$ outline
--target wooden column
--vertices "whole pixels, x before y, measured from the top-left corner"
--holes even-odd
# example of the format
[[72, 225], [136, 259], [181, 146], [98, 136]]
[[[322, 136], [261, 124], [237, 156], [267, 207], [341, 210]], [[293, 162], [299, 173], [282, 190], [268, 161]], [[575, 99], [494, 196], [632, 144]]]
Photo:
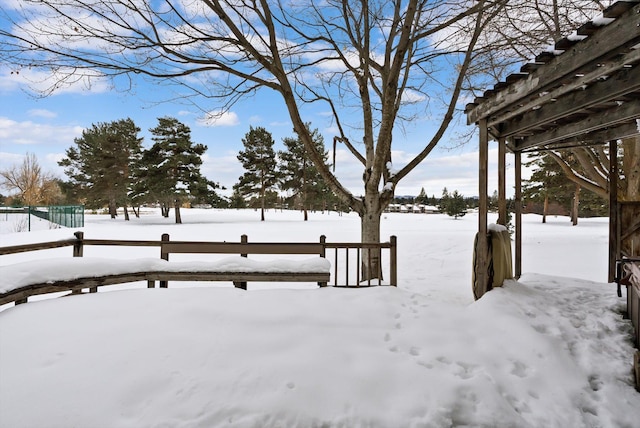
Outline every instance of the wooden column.
[[[247, 282], [245, 281], [234, 281], [234, 287], [244, 290], [247, 290]], [[242, 234], [244, 235], [241, 235], [241, 244], [247, 244], [248, 242], [248, 237], [246, 234]], [[241, 253], [240, 256], [246, 258], [248, 257], [248, 253]]]
[[521, 171], [522, 167], [521, 160], [521, 152], [515, 152], [514, 155], [515, 179], [515, 192], [514, 197], [515, 201], [515, 250], [514, 275], [516, 279], [520, 277], [522, 272], [522, 175]]
[[[80, 231], [73, 233], [77, 240], [73, 248], [73, 257], [83, 257], [83, 245], [84, 233]], [[72, 294], [76, 295], [77, 294], [82, 294], [82, 288], [72, 289]]]
[[[321, 235], [319, 241], [321, 245], [322, 243], [322, 247], [320, 255], [321, 258], [326, 258], [326, 235]], [[318, 283], [319, 287], [325, 287], [329, 284], [326, 282], [320, 282]]]
[[73, 233], [77, 240], [73, 247], [73, 257], [82, 257], [83, 255], [83, 245], [84, 233], [81, 231], [76, 231], [78, 232]]
[[488, 129], [486, 119], [479, 120], [479, 199], [478, 230], [476, 252], [475, 278], [474, 291], [474, 298], [479, 299], [488, 289], [488, 251], [487, 230], [488, 202]]
[[502, 136], [498, 141], [498, 214], [499, 212], [497, 223], [506, 226], [507, 224], [507, 212], [506, 189], [506, 141]]
[[608, 282], [613, 282], [615, 279], [616, 259], [620, 258], [620, 243], [619, 239], [620, 235], [618, 204], [617, 196], [618, 182], [617, 140], [611, 140], [609, 144], [610, 165], [609, 166], [609, 249], [608, 272]]
[[[168, 261], [169, 259], [169, 253], [165, 251], [164, 252], [165, 248], [161, 243], [161, 259]], [[164, 242], [169, 242], [170, 238], [169, 234], [162, 234], [161, 237], [161, 241]], [[168, 281], [162, 280], [160, 281], [159, 282], [159, 287], [162, 288], [168, 288]]]
[[397, 238], [394, 234], [390, 238], [390, 245], [391, 243], [390, 252], [390, 285], [397, 287]]

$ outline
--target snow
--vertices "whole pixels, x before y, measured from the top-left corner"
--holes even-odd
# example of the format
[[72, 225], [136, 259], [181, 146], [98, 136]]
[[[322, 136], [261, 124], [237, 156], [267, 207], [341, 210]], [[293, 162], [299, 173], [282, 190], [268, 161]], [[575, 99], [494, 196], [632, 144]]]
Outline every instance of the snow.
[[[615, 285], [603, 283], [606, 278], [608, 222], [604, 219], [584, 219], [574, 228], [566, 217], [549, 217], [544, 225], [536, 215], [523, 216], [523, 276], [473, 302], [471, 290], [471, 251], [477, 224], [477, 213], [454, 220], [445, 215], [388, 213], [382, 218], [382, 236], [398, 235], [399, 286], [362, 289], [317, 288], [291, 289], [281, 284], [245, 291], [215, 283], [197, 288], [176, 283], [167, 289], [146, 289], [144, 285], [105, 287], [106, 292], [35, 301], [0, 311], [0, 426], [5, 427], [446, 427], [637, 427], [640, 420], [640, 394], [634, 390], [631, 374], [632, 349], [630, 323], [621, 316], [626, 299], [616, 297]], [[245, 232], [250, 242], [273, 241], [316, 242], [323, 233], [329, 242], [358, 241], [358, 216], [312, 213], [307, 223], [298, 212], [268, 212], [264, 223], [254, 211], [183, 210], [183, 226], [151, 213], [127, 223], [102, 216], [86, 216], [86, 238], [156, 239], [169, 232], [172, 240], [237, 240]], [[103, 263], [111, 267], [158, 257], [158, 249], [86, 247], [85, 258], [118, 259]], [[53, 260], [72, 256], [70, 247], [1, 257], [1, 265], [29, 262], [56, 274], [66, 266]], [[65, 239], [73, 233], [69, 228], [0, 235], [2, 245]], [[191, 254], [171, 260], [185, 265], [204, 262]]]
[[3, 281], [0, 285], [0, 293], [10, 291], [31, 284], [105, 276], [109, 274], [124, 274], [140, 272], [241, 272], [264, 272], [268, 273], [297, 272], [313, 272], [330, 273], [331, 264], [328, 260], [318, 257], [301, 260], [292, 260], [280, 259], [265, 261], [258, 261], [238, 256], [236, 257], [227, 257], [221, 260], [208, 262], [202, 261], [178, 262], [170, 262], [160, 259], [143, 258], [126, 260], [88, 257], [77, 258], [71, 257], [42, 260], [38, 261], [38, 270], [33, 270], [33, 262], [30, 261], [0, 266], [0, 277]]
[[601, 15], [596, 17], [592, 20], [593, 24], [597, 26], [604, 26], [609, 24], [615, 20], [614, 18], [605, 18], [605, 17]]
[[579, 35], [575, 32], [566, 37], [568, 40], [573, 41], [579, 41], [583, 40], [588, 37], [584, 35]]
[[488, 231], [499, 232], [507, 231], [509, 229], [503, 225], [492, 223], [487, 226]]

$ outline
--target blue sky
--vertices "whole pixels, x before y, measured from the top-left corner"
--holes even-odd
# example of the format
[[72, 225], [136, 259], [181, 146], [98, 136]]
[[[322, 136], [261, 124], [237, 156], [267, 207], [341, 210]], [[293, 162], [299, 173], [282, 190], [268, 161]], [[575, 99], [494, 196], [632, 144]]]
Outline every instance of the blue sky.
[[[140, 127], [146, 148], [152, 144], [148, 130], [157, 125], [157, 118], [165, 116], [175, 117], [191, 128], [193, 141], [207, 145], [209, 149], [203, 157], [202, 171], [210, 179], [228, 188], [226, 195], [243, 171], [236, 157], [243, 147], [241, 140], [251, 126], [261, 126], [271, 132], [276, 142], [276, 150], [282, 148], [282, 138], [294, 136], [286, 108], [278, 94], [266, 89], [255, 96], [235, 104], [229, 112], [216, 121], [206, 121], [205, 112], [219, 109], [214, 100], [199, 99], [196, 106], [186, 101], [178, 88], [136, 80], [131, 88], [125, 81], [116, 82], [117, 90], [108, 82], [97, 78], [89, 85], [78, 83], [62, 89], [46, 97], [40, 97], [31, 88], [44, 89], [51, 76], [37, 70], [23, 69], [18, 75], [0, 63], [0, 170], [21, 163], [25, 153], [35, 153], [43, 169], [64, 179], [64, 173], [57, 163], [84, 129], [96, 123], [130, 118]], [[451, 191], [456, 190], [466, 196], [477, 195], [478, 158], [476, 138], [461, 146], [455, 138], [456, 132], [469, 132], [462, 116], [426, 160], [400, 182], [396, 189], [396, 195], [417, 195], [422, 187], [430, 195], [440, 195], [445, 186]], [[394, 136], [393, 167], [399, 169], [424, 147], [441, 121], [437, 118], [417, 120], [404, 126], [402, 130], [398, 127]], [[356, 196], [362, 194], [362, 167], [344, 147], [339, 144], [336, 156], [336, 175]], [[310, 106], [303, 109], [303, 119], [324, 136], [327, 150], [331, 150], [333, 137], [337, 134], [325, 111]], [[489, 194], [497, 188], [497, 152], [496, 143], [490, 145]], [[513, 159], [508, 157], [508, 194], [512, 194], [512, 169]], [[458, 108], [463, 108], [465, 100], [461, 100]]]
[[[34, 153], [45, 170], [64, 178], [64, 173], [57, 163], [85, 128], [99, 122], [108, 122], [129, 117], [141, 128], [145, 146], [152, 144], [148, 129], [156, 126], [158, 117], [167, 116], [175, 117], [191, 128], [193, 141], [208, 145], [202, 170], [209, 178], [229, 188], [235, 183], [243, 171], [235, 156], [243, 148], [241, 140], [248, 131], [250, 126], [262, 126], [272, 133], [278, 149], [282, 147], [281, 138], [293, 136], [292, 127], [282, 101], [276, 95], [266, 92], [238, 104], [224, 117], [212, 124], [205, 123], [203, 109], [216, 110], [204, 100], [199, 103], [199, 108], [189, 104], [169, 101], [158, 103], [152, 100], [171, 98], [170, 94], [157, 86], [142, 84], [132, 93], [116, 92], [100, 85], [89, 90], [80, 87], [67, 90], [42, 98], [30, 91], [27, 76], [11, 75], [9, 70], [0, 68], [0, 96], [0, 170], [19, 163], [27, 152]], [[428, 194], [440, 195], [443, 187], [471, 196], [477, 194], [477, 141], [473, 139], [463, 147], [449, 148], [456, 144], [450, 139], [444, 139], [438, 148], [415, 170], [398, 185], [396, 195], [416, 195], [423, 186]], [[394, 164], [400, 165], [425, 144], [424, 136], [430, 134], [433, 124], [425, 123], [410, 125], [404, 134], [400, 132], [394, 143]], [[351, 191], [358, 195], [361, 191], [361, 168], [344, 148], [338, 145], [336, 173]], [[331, 142], [335, 134], [325, 116], [320, 112], [309, 112], [304, 118], [323, 134], [327, 150], [331, 150]], [[491, 143], [489, 193], [497, 188], [495, 175], [497, 159], [496, 145]], [[512, 157], [508, 156], [508, 183], [512, 183]], [[465, 124], [458, 124], [461, 132], [469, 131]]]

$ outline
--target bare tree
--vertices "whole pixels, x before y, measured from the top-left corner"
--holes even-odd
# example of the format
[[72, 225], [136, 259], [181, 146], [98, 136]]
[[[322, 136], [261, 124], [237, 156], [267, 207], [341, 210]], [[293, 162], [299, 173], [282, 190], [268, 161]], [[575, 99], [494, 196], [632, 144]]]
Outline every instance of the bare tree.
[[[20, 72], [23, 67], [45, 67], [56, 77], [49, 90], [80, 81], [91, 83], [95, 78], [127, 76], [133, 84], [138, 76], [181, 85], [194, 97], [214, 99], [228, 109], [237, 101], [262, 89], [278, 92], [287, 109], [295, 131], [306, 147], [310, 157], [331, 189], [361, 217], [361, 234], [363, 242], [380, 242], [380, 215], [393, 198], [395, 188], [437, 145], [452, 121], [467, 72], [478, 54], [479, 38], [486, 26], [507, 1], [503, 0], [460, 1], [396, 0], [328, 0], [320, 2], [193, 0], [158, 2], [63, 0], [24, 0], [19, 9], [4, 11], [0, 28], [0, 58]], [[356, 196], [346, 189], [324, 162], [302, 117], [302, 106], [309, 103], [322, 104], [332, 115], [337, 134], [334, 139], [346, 146], [363, 168], [363, 196]], [[392, 162], [392, 141], [403, 123], [426, 117], [433, 118], [436, 129], [433, 134], [424, 138], [424, 146], [407, 164], [395, 166]], [[375, 277], [379, 271], [378, 255], [372, 255], [372, 263], [362, 263], [374, 268], [363, 277]]]
[[17, 191], [21, 203], [25, 205], [50, 204], [61, 198], [61, 192], [53, 174], [43, 172], [35, 154], [31, 153], [27, 153], [24, 158], [22, 163], [18, 165], [13, 165], [5, 170], [0, 171], [0, 176], [2, 180], [1, 184], [10, 191]]
[[[608, 149], [601, 145], [573, 148], [569, 152], [577, 162], [570, 162], [566, 152], [558, 151], [550, 151], [550, 155], [561, 167], [569, 179], [581, 187], [593, 192], [605, 199], [609, 197], [609, 191], [610, 155]], [[640, 201], [640, 137], [630, 137], [620, 141], [619, 152], [624, 155], [618, 157], [623, 159], [620, 170], [621, 174], [618, 180], [618, 201]]]

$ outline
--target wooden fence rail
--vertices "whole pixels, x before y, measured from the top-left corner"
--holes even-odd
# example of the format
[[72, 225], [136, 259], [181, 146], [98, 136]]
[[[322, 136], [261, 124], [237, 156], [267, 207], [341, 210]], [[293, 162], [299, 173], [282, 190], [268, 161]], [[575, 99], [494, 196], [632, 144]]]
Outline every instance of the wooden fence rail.
[[[170, 253], [179, 254], [232, 254], [246, 257], [250, 254], [263, 255], [317, 255], [325, 258], [328, 252], [333, 251], [333, 278], [330, 285], [341, 287], [358, 287], [376, 285], [383, 285], [382, 263], [384, 253], [388, 253], [387, 262], [389, 278], [384, 285], [397, 286], [397, 238], [391, 235], [389, 242], [377, 243], [327, 243], [325, 235], [321, 236], [318, 242], [249, 242], [247, 235], [242, 235], [239, 242], [185, 241], [172, 241], [168, 234], [163, 234], [160, 241], [140, 240], [85, 239], [83, 232], [75, 232], [75, 239], [71, 239], [22, 245], [0, 247], [0, 255], [7, 255], [25, 252], [44, 250], [72, 246], [74, 257], [82, 257], [86, 246], [160, 247], [160, 259], [169, 260]], [[365, 251], [378, 257], [378, 278], [362, 280], [361, 271], [371, 272], [371, 258], [365, 263], [363, 255]], [[160, 281], [160, 287], [167, 287], [167, 281]], [[349, 255], [355, 253], [355, 265]], [[95, 291], [94, 286], [90, 291]]]

